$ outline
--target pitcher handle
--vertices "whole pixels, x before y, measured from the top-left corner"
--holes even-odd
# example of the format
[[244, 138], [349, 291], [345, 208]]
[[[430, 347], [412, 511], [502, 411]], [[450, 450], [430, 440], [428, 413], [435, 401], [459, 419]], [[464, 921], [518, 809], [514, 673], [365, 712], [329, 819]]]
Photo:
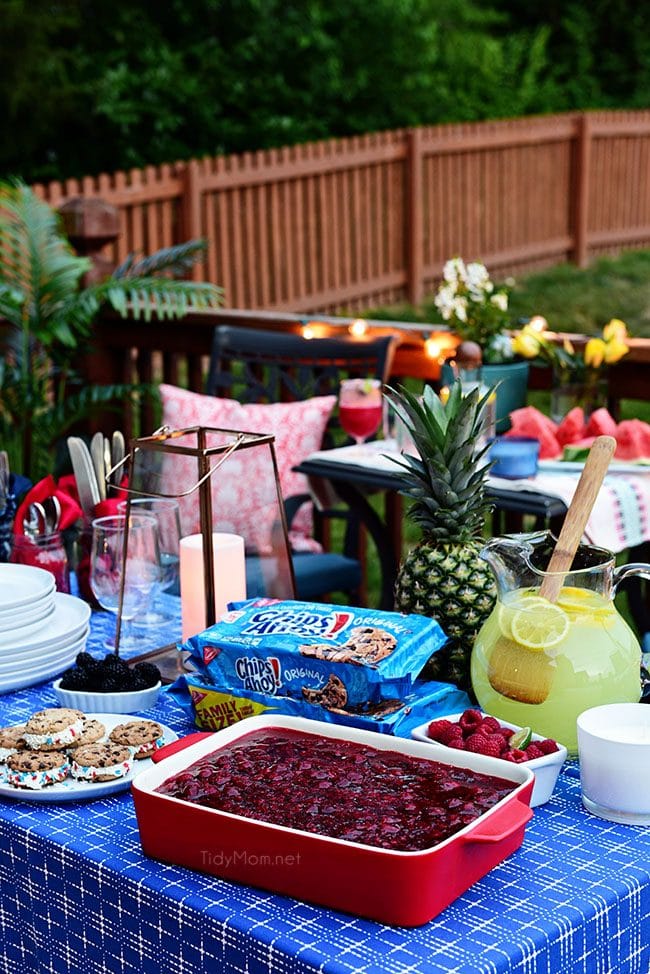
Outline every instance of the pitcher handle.
[[627, 563], [615, 568], [613, 572], [613, 583], [612, 596], [614, 596], [620, 583], [626, 579], [633, 576], [639, 576], [650, 580], [650, 564], [646, 563]]

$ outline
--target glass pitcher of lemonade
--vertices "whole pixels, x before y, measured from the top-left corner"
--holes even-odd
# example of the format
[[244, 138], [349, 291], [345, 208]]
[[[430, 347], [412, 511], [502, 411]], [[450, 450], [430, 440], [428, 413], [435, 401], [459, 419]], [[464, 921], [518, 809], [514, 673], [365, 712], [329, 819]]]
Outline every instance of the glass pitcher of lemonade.
[[577, 752], [576, 718], [584, 710], [602, 704], [639, 701], [641, 694], [641, 650], [634, 633], [618, 613], [613, 602], [618, 584], [632, 574], [650, 578], [650, 564], [629, 564], [616, 568], [613, 553], [590, 545], [580, 545], [570, 571], [564, 575], [559, 596], [554, 603], [540, 596], [540, 590], [556, 540], [549, 532], [492, 539], [480, 553], [493, 569], [497, 583], [497, 603], [476, 638], [471, 659], [471, 681], [478, 703], [487, 712], [505, 721], [532, 728], [535, 732], [563, 743], [573, 755]]

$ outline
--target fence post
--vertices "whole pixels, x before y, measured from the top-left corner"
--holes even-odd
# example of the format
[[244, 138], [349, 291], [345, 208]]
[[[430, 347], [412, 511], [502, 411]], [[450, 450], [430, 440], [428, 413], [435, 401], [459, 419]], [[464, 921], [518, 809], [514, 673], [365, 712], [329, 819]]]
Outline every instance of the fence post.
[[421, 129], [416, 127], [407, 131], [406, 176], [406, 277], [408, 301], [413, 305], [417, 305], [422, 301], [424, 287], [423, 274], [423, 213], [422, 190], [422, 146]]
[[[199, 163], [197, 159], [191, 159], [185, 163], [183, 175], [183, 191], [180, 202], [181, 206], [180, 221], [184, 240], [194, 240], [203, 236], [203, 231], [201, 219], [201, 195]], [[191, 269], [191, 280], [201, 282], [204, 278], [202, 263], [194, 263]]]
[[578, 267], [586, 267], [588, 262], [588, 221], [590, 178], [591, 148], [591, 121], [588, 113], [582, 113], [577, 119], [576, 148], [574, 159], [574, 182], [573, 231], [574, 244], [573, 249], [573, 258]]

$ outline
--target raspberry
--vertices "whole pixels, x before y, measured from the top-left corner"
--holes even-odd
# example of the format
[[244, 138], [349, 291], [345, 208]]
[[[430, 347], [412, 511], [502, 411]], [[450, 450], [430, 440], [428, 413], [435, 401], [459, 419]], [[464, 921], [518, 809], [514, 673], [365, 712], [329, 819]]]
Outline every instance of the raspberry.
[[497, 755], [501, 756], [504, 752], [508, 750], [508, 745], [506, 741], [500, 733], [491, 733], [486, 735], [487, 740], [491, 747], [490, 754], [495, 749], [497, 749]]
[[498, 720], [492, 716], [487, 716], [483, 718], [481, 726], [481, 731], [487, 734], [501, 734], [501, 726]]
[[431, 739], [439, 742], [443, 742], [443, 735], [447, 733], [447, 731], [455, 726], [449, 721], [445, 719], [433, 720], [427, 727], [427, 734]]
[[465, 750], [472, 752], [482, 754], [486, 754], [486, 749], [489, 745], [487, 735], [477, 732], [468, 736], [465, 740]]
[[515, 732], [512, 728], [504, 727], [502, 726], [499, 731], [499, 732], [506, 742], [509, 741]]
[[536, 742], [537, 746], [541, 751], [545, 755], [557, 752], [559, 749], [557, 742], [551, 739], [544, 739], [544, 740]]
[[525, 753], [527, 757], [527, 760], [532, 760], [536, 758], [544, 756], [544, 753], [539, 746], [538, 742], [533, 742], [526, 748]]
[[440, 743], [449, 746], [451, 741], [460, 739], [463, 740], [463, 735], [461, 729], [456, 725], [451, 725], [451, 727], [443, 733], [439, 740]]
[[485, 744], [484, 749], [480, 752], [488, 756], [498, 758], [502, 756], [506, 746], [504, 740], [500, 734], [491, 734], [485, 736]]
[[447, 747], [460, 750], [466, 750], [466, 743], [461, 733], [451, 738], [446, 744]]
[[465, 735], [469, 735], [476, 731], [481, 725], [483, 721], [483, 717], [480, 711], [473, 709], [467, 709], [461, 716], [458, 722]]
[[504, 759], [510, 761], [514, 763], [522, 763], [526, 761], [527, 757], [526, 752], [519, 749], [512, 749], [504, 755]]

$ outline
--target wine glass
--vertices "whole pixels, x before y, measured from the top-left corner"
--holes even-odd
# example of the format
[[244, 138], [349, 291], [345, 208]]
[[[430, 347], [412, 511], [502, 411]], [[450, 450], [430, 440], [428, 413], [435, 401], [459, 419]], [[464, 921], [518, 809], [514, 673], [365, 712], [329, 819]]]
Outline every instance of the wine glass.
[[[120, 641], [117, 647], [114, 641], [106, 640], [105, 647], [111, 650], [140, 648], [141, 642], [132, 632], [132, 620], [148, 605], [152, 593], [160, 577], [160, 556], [156, 518], [149, 515], [139, 514], [118, 514], [95, 519], [92, 523], [92, 541], [90, 563], [90, 586], [99, 604], [108, 611], [117, 614], [120, 606], [120, 590], [125, 566]], [[126, 563], [123, 557], [126, 540]], [[128, 539], [126, 532], [128, 520]]]
[[339, 421], [342, 428], [360, 445], [371, 435], [376, 432], [382, 422], [382, 385], [380, 379], [365, 378], [343, 379], [340, 384], [339, 401]]
[[[134, 619], [134, 624], [139, 627], [155, 627], [170, 624], [174, 618], [160, 603], [160, 594], [170, 589], [178, 593], [179, 587], [180, 535], [180, 509], [178, 500], [170, 498], [137, 498], [130, 501], [131, 514], [145, 514], [154, 517], [157, 523], [160, 554], [161, 576], [155, 587], [152, 604], [148, 605], [145, 611]], [[127, 502], [123, 501], [118, 504], [118, 511], [126, 514]]]

